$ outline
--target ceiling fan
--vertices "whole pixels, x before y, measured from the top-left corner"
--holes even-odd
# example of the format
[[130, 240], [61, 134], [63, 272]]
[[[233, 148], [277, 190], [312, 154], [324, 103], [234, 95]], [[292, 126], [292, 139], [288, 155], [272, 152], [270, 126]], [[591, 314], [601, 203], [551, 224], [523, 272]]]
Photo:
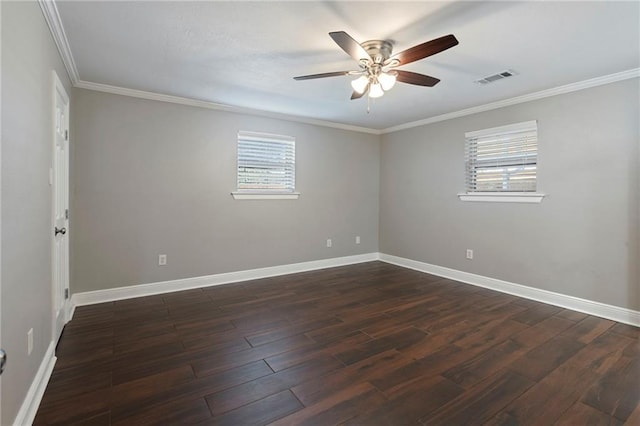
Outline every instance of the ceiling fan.
[[457, 45], [458, 41], [453, 34], [448, 35], [417, 45], [392, 56], [392, 44], [385, 40], [372, 40], [359, 43], [344, 31], [329, 32], [330, 37], [350, 56], [358, 62], [359, 69], [351, 71], [341, 71], [293, 77], [297, 80], [303, 80], [350, 75], [357, 75], [361, 76], [351, 82], [353, 90], [351, 99], [358, 99], [368, 93], [370, 98], [377, 98], [383, 96], [384, 92], [391, 89], [397, 81], [415, 85], [432, 87], [439, 82], [437, 78], [396, 68], [425, 58], [441, 52]]

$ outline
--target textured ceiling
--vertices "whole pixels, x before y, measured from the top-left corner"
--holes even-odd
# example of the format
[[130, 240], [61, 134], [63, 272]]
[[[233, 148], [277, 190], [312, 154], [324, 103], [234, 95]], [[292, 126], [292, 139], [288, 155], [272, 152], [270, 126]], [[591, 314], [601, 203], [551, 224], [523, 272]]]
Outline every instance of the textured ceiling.
[[[84, 81], [202, 100], [227, 105], [292, 115], [376, 129], [381, 129], [589, 79], [640, 67], [640, 2], [271, 2], [218, 1], [204, 2], [125, 2], [57, 1], [57, 6], [80, 79]], [[402, 68], [440, 78], [441, 82], [432, 88], [398, 84], [383, 97], [371, 102], [371, 112], [367, 114], [367, 98], [350, 101], [350, 77], [335, 77], [318, 80], [294, 81], [292, 76], [355, 69], [357, 64], [330, 39], [328, 32], [344, 30], [357, 40], [384, 39], [393, 41], [395, 52], [452, 32], [461, 44], [446, 51]], [[477, 79], [511, 68], [517, 76], [484, 86], [473, 82]]]

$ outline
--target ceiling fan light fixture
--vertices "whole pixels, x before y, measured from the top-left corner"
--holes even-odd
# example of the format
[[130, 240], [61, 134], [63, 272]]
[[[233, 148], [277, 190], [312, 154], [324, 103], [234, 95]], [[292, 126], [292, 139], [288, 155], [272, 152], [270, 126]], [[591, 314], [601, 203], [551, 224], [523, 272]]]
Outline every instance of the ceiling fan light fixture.
[[364, 93], [369, 82], [369, 80], [367, 76], [363, 75], [351, 82], [351, 85], [354, 90], [355, 91], [360, 94]]
[[341, 49], [358, 63], [359, 70], [328, 72], [294, 77], [295, 80], [304, 80], [340, 76], [361, 76], [350, 82], [354, 90], [350, 99], [355, 100], [367, 95], [369, 99], [382, 97], [386, 91], [392, 89], [397, 81], [417, 86], [432, 87], [440, 81], [439, 79], [426, 75], [404, 70], [395, 71], [395, 67], [407, 65], [413, 62], [426, 58], [444, 51], [457, 45], [458, 41], [452, 33], [414, 46], [392, 56], [393, 42], [386, 40], [370, 40], [359, 43], [344, 31], [335, 31], [328, 34]]
[[390, 90], [395, 84], [396, 82], [396, 73], [394, 72], [383, 72], [378, 76], [378, 80], [383, 90], [386, 91]]
[[369, 97], [372, 98], [378, 98], [384, 95], [384, 91], [380, 83], [376, 82], [376, 83], [371, 84], [369, 92]]

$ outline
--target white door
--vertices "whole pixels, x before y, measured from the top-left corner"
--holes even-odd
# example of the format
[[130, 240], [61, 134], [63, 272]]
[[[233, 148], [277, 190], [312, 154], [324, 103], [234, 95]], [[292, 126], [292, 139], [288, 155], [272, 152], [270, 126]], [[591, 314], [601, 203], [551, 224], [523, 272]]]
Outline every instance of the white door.
[[52, 268], [53, 298], [53, 340], [56, 344], [68, 319], [69, 303], [69, 246], [68, 242], [69, 236], [69, 222], [68, 217], [69, 195], [69, 99], [62, 84], [54, 70], [53, 74], [54, 110], [54, 124], [52, 178], [53, 222], [52, 234], [53, 238]]

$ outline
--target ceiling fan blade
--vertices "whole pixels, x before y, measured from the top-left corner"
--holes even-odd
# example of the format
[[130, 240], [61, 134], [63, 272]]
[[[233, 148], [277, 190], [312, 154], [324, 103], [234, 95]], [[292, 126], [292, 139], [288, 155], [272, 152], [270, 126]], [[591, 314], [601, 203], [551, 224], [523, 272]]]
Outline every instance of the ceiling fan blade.
[[350, 99], [353, 100], [358, 99], [362, 97], [369, 91], [370, 85], [371, 84], [367, 84], [364, 91], [362, 93], [358, 93], [358, 92], [354, 90], [352, 94]]
[[294, 80], [304, 80], [331, 77], [349, 75], [351, 71], [336, 71], [338, 72], [333, 72], [316, 74], [301, 76], [294, 77]]
[[361, 60], [372, 61], [371, 57], [363, 47], [354, 39], [345, 32], [343, 31], [339, 31], [337, 32], [330, 32], [329, 34], [331, 38], [335, 41], [337, 45], [341, 48], [350, 56], [357, 61], [360, 62]]
[[387, 61], [384, 63], [390, 63], [395, 60], [400, 62], [395, 66], [404, 65], [430, 56], [441, 52], [455, 46], [459, 43], [455, 36], [450, 34], [415, 46], [399, 53], [393, 56]]
[[396, 79], [397, 81], [410, 84], [423, 86], [432, 87], [437, 84], [440, 80], [436, 78], [422, 74], [401, 70], [396, 70], [397, 74]]

